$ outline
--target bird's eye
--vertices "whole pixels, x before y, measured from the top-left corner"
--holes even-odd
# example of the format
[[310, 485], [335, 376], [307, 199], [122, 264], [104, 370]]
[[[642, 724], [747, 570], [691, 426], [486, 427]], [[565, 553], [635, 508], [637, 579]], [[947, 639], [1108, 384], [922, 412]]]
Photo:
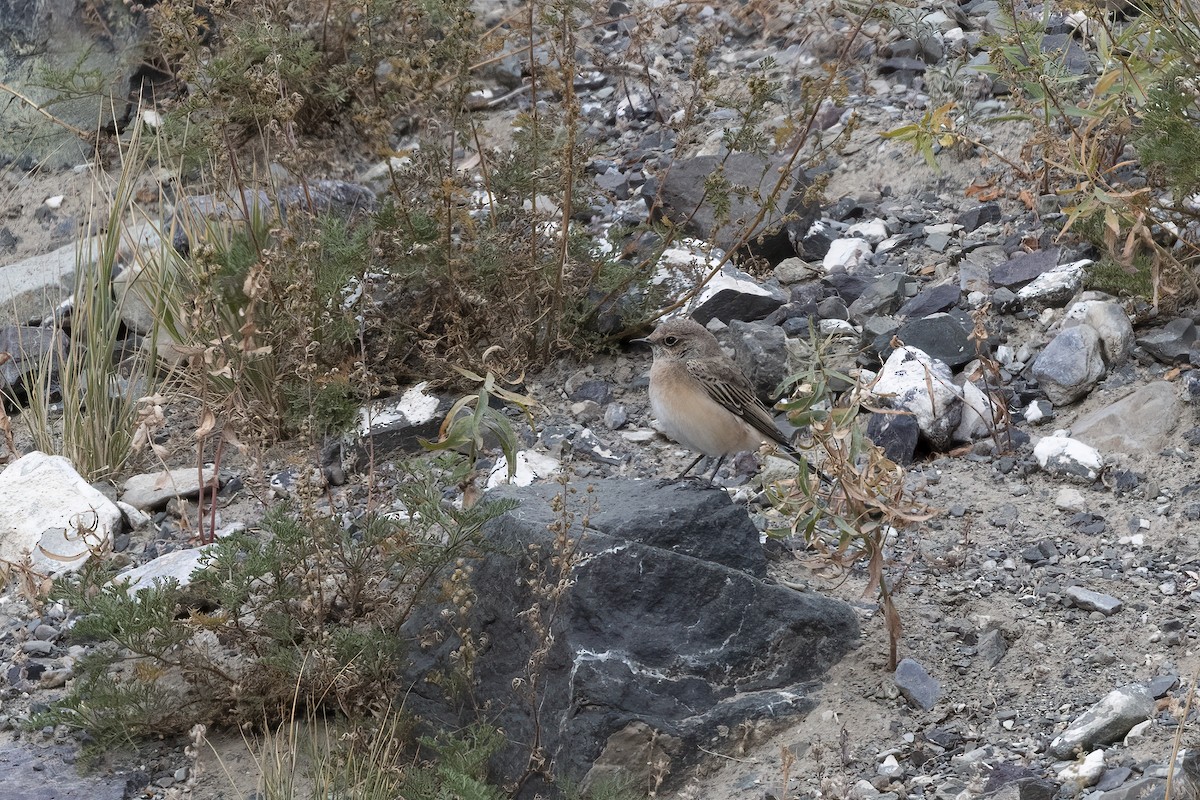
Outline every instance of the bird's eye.
[[674, 347], [679, 341], [678, 337], [674, 336], [668, 336], [663, 339], [664, 346], [665, 345], [668, 347]]

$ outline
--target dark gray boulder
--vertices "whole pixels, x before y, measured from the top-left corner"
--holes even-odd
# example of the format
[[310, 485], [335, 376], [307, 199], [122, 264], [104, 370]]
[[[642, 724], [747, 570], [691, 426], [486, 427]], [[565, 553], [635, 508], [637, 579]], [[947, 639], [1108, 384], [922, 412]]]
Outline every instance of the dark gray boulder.
[[[765, 562], [757, 532], [743, 508], [734, 506], [725, 493], [694, 482], [661, 483], [605, 480], [564, 490], [559, 484], [497, 490], [487, 497], [517, 499], [522, 505], [488, 524], [485, 537], [491, 553], [472, 563], [471, 589], [476, 600], [464, 623], [483, 643], [474, 660], [469, 703], [457, 705], [440, 688], [461, 642], [439, 608], [428, 608], [403, 626], [404, 639], [431, 644], [414, 650], [405, 707], [424, 719], [456, 726], [479, 718], [504, 730], [508, 744], [492, 760], [495, 779], [522, 783], [517, 798], [553, 791], [544, 774], [526, 775], [535, 741], [551, 775], [579, 782], [599, 759], [607, 772], [614, 758], [605, 745], [627, 747], [629, 734], [643, 725], [673, 744], [675, 765], [682, 766], [701, 743], [710, 748], [741, 723], [807, 713], [816, 706], [817, 678], [857, 644], [858, 624], [852, 609], [842, 602], [764, 582]], [[541, 666], [533, 676], [528, 668], [534, 653]], [[550, 636], [534, 634], [536, 619]]]
[[[727, 252], [734, 250], [742, 238], [746, 226], [754, 220], [779, 181], [782, 162], [751, 153], [734, 153], [725, 158], [714, 156], [700, 156], [674, 161], [663, 179], [659, 198], [661, 214], [674, 223], [702, 238], [711, 240]], [[810, 182], [802, 171], [797, 170], [794, 175], [785, 177], [773, 207], [751, 231], [740, 254], [761, 257], [773, 265], [797, 254], [788, 232], [793, 231], [802, 240], [818, 216], [819, 208], [804, 198]], [[729, 185], [728, 220], [722, 223], [716, 213], [717, 205], [705, 189], [713, 175], [721, 175]]]

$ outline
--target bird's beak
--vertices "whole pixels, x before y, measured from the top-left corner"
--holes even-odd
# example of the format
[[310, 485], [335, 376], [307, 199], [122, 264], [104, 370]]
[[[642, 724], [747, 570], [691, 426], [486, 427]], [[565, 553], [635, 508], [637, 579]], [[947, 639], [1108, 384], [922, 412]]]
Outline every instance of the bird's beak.
[[630, 342], [632, 344], [644, 344], [652, 347], [653, 343], [647, 338], [638, 338], [636, 339], [631, 339]]

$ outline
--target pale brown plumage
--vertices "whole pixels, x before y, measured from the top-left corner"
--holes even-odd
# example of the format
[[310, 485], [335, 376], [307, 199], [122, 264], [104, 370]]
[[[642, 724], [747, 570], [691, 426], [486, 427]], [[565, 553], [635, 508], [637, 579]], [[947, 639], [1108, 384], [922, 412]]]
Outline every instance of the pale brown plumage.
[[704, 455], [721, 459], [734, 453], [756, 449], [765, 442], [773, 442], [791, 451], [790, 444], [774, 422], [770, 412], [756, 397], [752, 385], [735, 362], [725, 355], [715, 337], [705, 328], [692, 319], [673, 319], [660, 324], [652, 335], [643, 340], [654, 348], [654, 362], [650, 375], [650, 396], [652, 408], [661, 426], [669, 437], [701, 455], [684, 471], [685, 475]]

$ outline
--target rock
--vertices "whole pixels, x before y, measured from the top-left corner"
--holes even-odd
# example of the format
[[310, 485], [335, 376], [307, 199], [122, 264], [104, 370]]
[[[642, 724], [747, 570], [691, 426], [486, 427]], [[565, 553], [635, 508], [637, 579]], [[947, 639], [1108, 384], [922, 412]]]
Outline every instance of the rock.
[[56, 352], [66, 353], [69, 343], [68, 336], [52, 326], [6, 326], [0, 329], [0, 355], [4, 360], [0, 367], [0, 388], [11, 387], [25, 393], [24, 380], [25, 376], [37, 376], [44, 361], [51, 357], [57, 363]]
[[821, 262], [825, 272], [842, 271], [852, 272], [871, 256], [872, 248], [866, 240], [858, 238], [845, 238], [833, 241]]
[[906, 287], [911, 285], [911, 278], [901, 272], [894, 272], [882, 276], [874, 280], [866, 289], [849, 307], [845, 318], [860, 324], [869, 317], [889, 314], [896, 310], [906, 295]]
[[955, 305], [961, 296], [961, 289], [953, 282], [944, 282], [926, 287], [900, 307], [896, 313], [898, 317], [919, 319], [934, 314], [946, 311]]
[[778, 387], [788, 374], [786, 336], [780, 327], [758, 322], [743, 322], [735, 320], [730, 323], [730, 339], [734, 353], [734, 358], [754, 387], [757, 395], [769, 409], [779, 397]]
[[200, 566], [202, 560], [212, 546], [206, 545], [198, 548], [176, 550], [158, 557], [141, 566], [124, 571], [112, 579], [114, 584], [128, 582], [127, 591], [131, 596], [142, 590], [152, 588], [155, 584], [168, 580], [174, 580], [180, 587], [190, 585], [192, 575]]
[[895, 334], [901, 342], [925, 352], [928, 356], [944, 363], [952, 369], [963, 366], [976, 357], [974, 346], [968, 337], [969, 333], [955, 317], [945, 313], [940, 313], [904, 323]]
[[959, 265], [959, 283], [961, 292], [967, 294], [975, 292], [987, 293], [992, 287], [991, 271], [999, 265], [1005, 263], [1009, 257], [1003, 248], [997, 245], [990, 245], [971, 250]]
[[132, 476], [126, 480], [120, 500], [138, 510], [157, 509], [164, 507], [169, 500], [176, 497], [192, 499], [199, 496], [202, 482], [204, 486], [211, 488], [216, 477], [215, 469], [211, 464], [203, 468], [203, 479], [195, 468], [184, 468]]
[[1100, 351], [1100, 340], [1098, 335], [1091, 327], [1079, 326], [1063, 330], [1051, 340], [1034, 361], [1031, 367], [1032, 373], [1053, 404], [1066, 405], [1086, 395], [1104, 374], [1104, 364]]
[[995, 667], [1007, 653], [1007, 644], [1001, 631], [997, 629], [992, 629], [980, 636], [976, 647], [980, 658], [990, 667]]
[[34, 451], [9, 464], [0, 474], [0, 559], [19, 562], [26, 553], [30, 555], [33, 568], [48, 575], [74, 571], [83, 565], [91, 555], [91, 548], [107, 546], [121, 522], [121, 513], [113, 503], [81, 477], [67, 459]]
[[734, 320], [751, 321], [762, 319], [783, 305], [788, 299], [786, 294], [778, 288], [764, 286], [756, 281], [748, 274], [727, 264], [708, 282], [697, 296], [685, 308], [684, 313], [690, 314], [696, 321], [703, 325], [715, 318], [727, 323]]
[[900, 661], [894, 674], [894, 679], [901, 694], [911, 705], [925, 711], [930, 711], [935, 707], [941, 696], [942, 692], [939, 682], [932, 678], [920, 663], [910, 658], [905, 658]]
[[846, 236], [863, 239], [872, 246], [877, 245], [886, 239], [890, 233], [884, 220], [877, 218], [853, 224], [846, 231]]
[[1155, 712], [1155, 701], [1144, 686], [1133, 684], [1113, 690], [1074, 721], [1052, 741], [1049, 748], [1051, 753], [1058, 758], [1068, 758], [1080, 751], [1089, 751], [1098, 746], [1120, 740], [1136, 724], [1151, 717]]
[[421, 382], [404, 391], [402, 395], [374, 402], [360, 410], [358, 432], [363, 441], [360, 447], [360, 462], [365, 465], [367, 448], [373, 449], [375, 458], [382, 458], [399, 451], [414, 451], [419, 449], [419, 439], [435, 440], [443, 419], [454, 403], [451, 399], [427, 393], [429, 382]]
[[913, 462], [921, 432], [916, 418], [910, 413], [896, 413], [873, 412], [868, 420], [866, 436], [883, 450], [885, 456], [895, 463], [907, 466]]
[[[763, 199], [773, 192], [780, 179], [779, 168], [784, 162], [749, 153], [734, 153], [725, 158], [707, 155], [675, 160], [662, 180], [661, 198], [663, 215], [729, 253], [743, 239], [745, 254], [762, 257], [773, 265], [797, 253], [791, 242], [797, 232], [802, 237], [818, 216], [818, 209], [804, 198], [809, 180], [800, 171], [793, 173], [795, 177], [784, 181], [780, 192], [775, 196], [773, 208], [758, 226], [748, 232], [744, 229], [760, 212]], [[731, 192], [728, 197], [728, 222], [719, 225], [713, 200], [705, 196], [709, 180], [718, 170], [733, 187], [749, 187], [749, 196]]]
[[985, 224], [999, 222], [1002, 217], [998, 203], [989, 202], [966, 210], [959, 214], [956, 220], [957, 224], [961, 226], [965, 232], [971, 232]]
[[1060, 475], [1083, 483], [1094, 483], [1103, 467], [1103, 460], [1099, 452], [1082, 442], [1068, 437], [1055, 436], [1044, 438], [1034, 446], [1034, 456], [1040, 467], [1051, 474]]
[[[816, 704], [810, 684], [852, 647], [859, 633], [855, 614], [846, 604], [760, 581], [766, 569], [756, 527], [725, 493], [692, 485], [604, 480], [592, 482], [575, 498], [557, 485], [495, 491], [488, 498], [517, 498], [523, 505], [486, 526], [489, 555], [472, 563], [475, 604], [466, 620], [488, 645], [474, 657], [475, 693], [492, 704], [484, 713], [490, 723], [504, 728], [509, 742], [491, 762], [496, 779], [512, 780], [524, 773], [536, 724], [547, 757], [560, 775], [579, 781], [614, 737], [637, 722], [680, 743], [677, 764], [697, 753], [696, 745], [712, 746], [720, 731], [750, 720], [809, 712]], [[436, 608], [429, 608], [403, 626], [403, 635], [414, 642], [406, 707], [423, 718], [462, 722], [459, 701], [446, 702], [441, 690], [425, 678], [448, 665], [459, 643]], [[535, 722], [521, 684], [532, 650], [550, 646], [539, 675], [539, 711]], [[523, 576], [544, 575], [564, 588], [550, 616], [544, 589], [532, 590]], [[539, 637], [529, 628], [530, 608], [540, 608], [552, 638]], [[568, 560], [564, 562], [554, 533], [558, 524], [570, 524]], [[545, 788], [535, 779], [518, 796], [528, 798]], [[560, 496], [568, 498], [566, 511], [552, 507]], [[588, 530], [580, 531], [580, 515], [587, 514]], [[434, 629], [445, 631], [445, 639], [429, 638]]]
[[1071, 783], [1080, 788], [1086, 788], [1095, 785], [1099, 780], [1104, 771], [1105, 765], [1103, 750], [1095, 750], [1083, 758], [1063, 769], [1057, 775], [1057, 779], [1065, 783]]
[[961, 380], [961, 375], [955, 381], [961, 387], [962, 401], [961, 422], [952, 435], [953, 441], [968, 442], [994, 435], [1001, 424], [998, 404], [974, 382], [969, 380]]
[[[71, 296], [73, 290], [75, 271], [80, 258], [90, 259], [88, 254], [95, 251], [94, 239], [91, 246], [76, 243], [65, 246], [44, 255], [36, 256], [0, 267], [0, 307], [4, 308], [8, 318], [18, 321], [40, 321]], [[94, 263], [94, 255], [90, 260]]]
[[1131, 323], [1123, 308], [1118, 303], [1102, 300], [1090, 299], [1073, 302], [1067, 310], [1062, 324], [1064, 328], [1081, 324], [1089, 326], [1098, 334], [1102, 346], [1101, 351], [1105, 364], [1111, 368], [1121, 364], [1128, 356], [1134, 344], [1134, 335]]
[[1007, 261], [993, 265], [990, 272], [990, 285], [1018, 289], [1030, 283], [1043, 274], [1057, 266], [1060, 253], [1058, 247], [1016, 255]]
[[1116, 402], [1085, 415], [1072, 425], [1072, 437], [1102, 451], [1132, 454], [1151, 454], [1159, 452], [1170, 445], [1181, 419], [1183, 406], [1174, 384], [1163, 381], [1156, 381], [1140, 387], [1131, 394]]
[[1018, 291], [1017, 296], [1025, 307], [1039, 309], [1060, 307], [1066, 304], [1079, 290], [1082, 284], [1086, 267], [1093, 263], [1089, 260], [1081, 260], [1058, 266], [1044, 273]]
[[1076, 513], [1081, 513], [1085, 511], [1087, 507], [1086, 501], [1083, 495], [1079, 490], [1068, 487], [1064, 487], [1057, 492], [1055, 499], [1055, 506], [1061, 510]]
[[1106, 616], [1110, 616], [1120, 611], [1123, 607], [1123, 603], [1113, 596], [1076, 586], [1064, 589], [1064, 597], [1073, 605], [1087, 611], [1096, 611]]
[[558, 459], [547, 454], [531, 450], [521, 450], [516, 453], [514, 474], [509, 478], [507, 460], [502, 457], [498, 458], [486, 481], [486, 485], [489, 489], [506, 484], [517, 486], [528, 486], [536, 482], [544, 481], [552, 477], [559, 471], [561, 464]]
[[574, 401], [589, 401], [602, 406], [612, 401], [613, 397], [612, 385], [607, 380], [592, 379], [579, 382], [569, 391], [569, 398]]
[[1128, 767], [1116, 767], [1105, 769], [1102, 775], [1095, 785], [1095, 790], [1099, 792], [1106, 792], [1120, 787], [1132, 775], [1132, 770]]
[[1136, 343], [1158, 360], [1167, 364], [1188, 363], [1191, 349], [1197, 338], [1196, 324], [1189, 318], [1177, 318], [1163, 326], [1152, 330], [1137, 338]]
[[944, 363], [934, 360], [917, 348], [906, 346], [897, 349], [888, 357], [872, 390], [873, 395], [893, 409], [910, 411], [913, 415], [923, 435], [935, 449], [941, 450], [949, 445], [952, 432], [957, 428], [961, 420], [961, 407], [959, 390], [948, 367]]

